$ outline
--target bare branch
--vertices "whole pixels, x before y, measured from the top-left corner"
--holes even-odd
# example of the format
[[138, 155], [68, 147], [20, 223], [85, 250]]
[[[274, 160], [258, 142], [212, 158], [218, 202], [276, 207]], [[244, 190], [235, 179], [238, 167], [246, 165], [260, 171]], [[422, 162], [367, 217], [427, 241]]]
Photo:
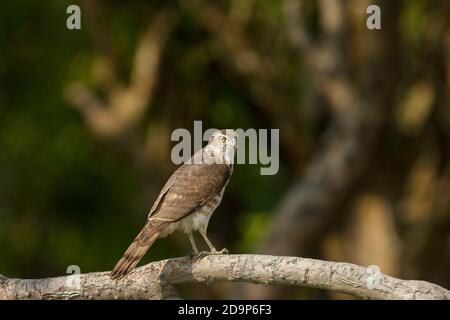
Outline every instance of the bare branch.
[[[146, 109], [151, 103], [160, 63], [160, 58], [163, 48], [176, 24], [178, 15], [177, 11], [170, 8], [163, 8], [158, 12], [139, 42], [135, 52], [130, 79], [130, 85], [126, 85], [117, 81], [113, 67], [111, 77], [115, 79], [115, 85], [108, 85], [100, 82], [100, 86], [106, 89], [107, 101], [102, 102], [96, 95], [83, 85], [77, 83], [69, 86], [66, 96], [70, 103], [81, 112], [92, 131], [104, 139], [111, 139], [125, 134], [139, 123]], [[107, 44], [100, 44], [101, 52], [99, 59], [108, 65], [114, 60], [105, 54]], [[101, 81], [109, 81], [109, 77], [101, 77]], [[93, 36], [94, 40], [100, 38]]]
[[131, 83], [127, 93], [129, 99], [133, 99], [134, 103], [127, 108], [123, 107], [123, 104], [118, 104], [114, 107], [118, 108], [119, 116], [123, 115], [132, 123], [138, 122], [145, 110], [145, 107], [151, 103], [160, 63], [161, 52], [169, 38], [170, 35], [176, 24], [178, 13], [168, 7], [159, 12], [152, 24], [148, 28], [139, 43], [135, 53], [131, 78]]
[[220, 282], [248, 282], [267, 285], [285, 285], [326, 289], [351, 294], [361, 298], [378, 299], [450, 299], [450, 291], [434, 284], [423, 281], [402, 280], [388, 276], [372, 269], [348, 263], [341, 263], [294, 257], [259, 255], [211, 255], [198, 260], [192, 260], [188, 258], [178, 258], [152, 262], [135, 270], [128, 276], [118, 281], [110, 280], [108, 272], [101, 272], [81, 274], [77, 282], [77, 275], [42, 279], [11, 279], [0, 277], [0, 299], [171, 299], [178, 298], [175, 285], [193, 283], [210, 284]]

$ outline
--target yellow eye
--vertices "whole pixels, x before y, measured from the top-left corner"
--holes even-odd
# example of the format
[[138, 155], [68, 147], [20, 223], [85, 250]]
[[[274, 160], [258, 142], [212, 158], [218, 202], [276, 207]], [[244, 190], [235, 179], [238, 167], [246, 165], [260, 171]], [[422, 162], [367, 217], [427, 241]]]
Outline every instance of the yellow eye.
[[219, 139], [219, 140], [221, 143], [225, 143], [226, 139], [224, 136], [221, 136]]

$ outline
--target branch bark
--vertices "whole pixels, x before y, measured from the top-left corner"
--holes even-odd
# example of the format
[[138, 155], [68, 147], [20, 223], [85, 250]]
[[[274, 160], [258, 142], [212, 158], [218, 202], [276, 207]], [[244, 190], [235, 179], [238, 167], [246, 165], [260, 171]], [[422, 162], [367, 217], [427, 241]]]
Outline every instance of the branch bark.
[[175, 285], [191, 283], [210, 284], [220, 282], [248, 282], [267, 285], [285, 285], [325, 289], [346, 293], [367, 299], [450, 299], [450, 291], [437, 285], [423, 281], [402, 280], [388, 276], [372, 268], [368, 268], [348, 263], [332, 262], [304, 258], [262, 255], [211, 255], [198, 260], [187, 258], [177, 258], [153, 262], [138, 268], [125, 278], [117, 281], [109, 279], [109, 272], [99, 272], [42, 279], [10, 279], [0, 275], [0, 299], [175, 299], [179, 298]]

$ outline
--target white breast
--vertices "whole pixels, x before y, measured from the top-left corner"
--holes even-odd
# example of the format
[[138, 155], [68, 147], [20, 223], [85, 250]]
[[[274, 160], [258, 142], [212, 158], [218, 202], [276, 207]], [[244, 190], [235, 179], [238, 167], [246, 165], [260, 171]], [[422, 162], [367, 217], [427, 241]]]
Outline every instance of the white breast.
[[217, 195], [202, 207], [185, 218], [180, 221], [180, 225], [178, 229], [186, 233], [194, 231], [198, 231], [202, 229], [206, 231], [210, 218], [215, 210], [222, 200], [223, 190], [219, 195]]
[[202, 207], [179, 221], [169, 224], [160, 234], [160, 238], [168, 236], [176, 230], [179, 230], [185, 233], [188, 233], [194, 231], [198, 231], [202, 229], [206, 231], [210, 218], [212, 214], [220, 203], [221, 202], [226, 185], [225, 185], [220, 193], [213, 198]]

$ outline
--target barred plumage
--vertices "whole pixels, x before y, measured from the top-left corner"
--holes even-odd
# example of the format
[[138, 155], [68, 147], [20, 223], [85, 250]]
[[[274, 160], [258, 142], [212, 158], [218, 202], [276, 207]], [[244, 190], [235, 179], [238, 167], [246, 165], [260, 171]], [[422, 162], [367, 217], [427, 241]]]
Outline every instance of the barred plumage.
[[[217, 131], [212, 135], [208, 145], [191, 158], [192, 161], [199, 153], [204, 157], [202, 163], [185, 163], [176, 170], [166, 183], [150, 211], [147, 222], [141, 231], [116, 265], [111, 273], [111, 278], [121, 278], [134, 268], [157, 238], [166, 236], [178, 229], [188, 234], [195, 252], [197, 249], [191, 233], [198, 230], [212, 251], [216, 250], [205, 234], [210, 217], [222, 198], [224, 190], [228, 183], [232, 173], [234, 152], [236, 147], [236, 137], [233, 130], [228, 130]], [[233, 152], [229, 153], [231, 147]]]

